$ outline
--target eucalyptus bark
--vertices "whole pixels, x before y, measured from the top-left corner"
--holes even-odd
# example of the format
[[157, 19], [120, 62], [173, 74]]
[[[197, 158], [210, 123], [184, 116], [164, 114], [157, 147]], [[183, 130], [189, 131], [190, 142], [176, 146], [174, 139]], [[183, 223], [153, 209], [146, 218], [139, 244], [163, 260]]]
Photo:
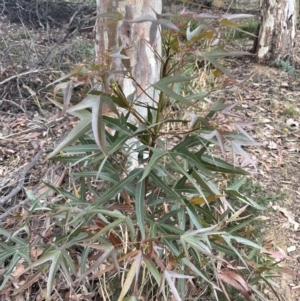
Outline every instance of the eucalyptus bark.
[[273, 62], [281, 60], [288, 61], [286, 60], [293, 61], [293, 57], [294, 41], [296, 29], [296, 0], [263, 0], [261, 10], [261, 21], [256, 52], [257, 52], [257, 59], [259, 63]]
[[[116, 58], [112, 59], [108, 55], [123, 45], [126, 50], [126, 54], [130, 59], [130, 66], [131, 74], [139, 84], [137, 84], [125, 77], [121, 78], [120, 75], [117, 79], [123, 88], [125, 95], [129, 95], [135, 91], [138, 97], [138, 101], [143, 103], [147, 102], [149, 105], [153, 105], [151, 98], [157, 99], [157, 95], [151, 85], [159, 80], [160, 70], [161, 40], [158, 30], [155, 38], [150, 37], [151, 22], [131, 23], [130, 21], [143, 15], [147, 14], [156, 17], [155, 12], [160, 14], [162, 9], [162, 4], [161, 0], [97, 0], [97, 13], [99, 17], [96, 24], [96, 39], [95, 43], [96, 63], [102, 68], [109, 70], [126, 70], [122, 63], [121, 59]], [[117, 23], [112, 18], [100, 18], [104, 14], [116, 13], [120, 13], [125, 18]], [[142, 110], [141, 114], [145, 116], [146, 112], [142, 107], [137, 110]], [[147, 90], [147, 95], [141, 92]], [[151, 39], [153, 43], [149, 43]]]

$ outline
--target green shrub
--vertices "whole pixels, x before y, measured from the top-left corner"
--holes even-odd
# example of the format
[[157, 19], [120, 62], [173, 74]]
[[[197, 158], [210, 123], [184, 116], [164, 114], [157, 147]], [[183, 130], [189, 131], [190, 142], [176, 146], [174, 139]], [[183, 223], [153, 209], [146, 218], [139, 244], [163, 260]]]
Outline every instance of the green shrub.
[[[125, 96], [121, 87], [113, 78], [104, 83], [105, 75], [114, 70], [106, 70], [101, 66], [81, 65], [62, 78], [54, 91], [63, 90], [64, 104], [52, 101], [57, 105], [80, 120], [70, 133], [49, 156], [50, 160], [62, 162], [71, 169], [68, 187], [61, 188], [49, 183], [47, 185], [57, 195], [48, 202], [40, 202], [45, 196], [35, 197], [28, 192], [32, 201], [27, 217], [21, 221], [18, 231], [9, 231], [0, 227], [2, 261], [10, 259], [1, 289], [20, 260], [28, 264], [22, 274], [32, 271], [31, 279], [13, 293], [19, 293], [38, 281], [41, 287], [46, 286], [41, 280], [47, 274], [47, 289], [44, 293], [50, 301], [54, 285], [59, 286], [59, 279], [65, 282], [65, 288], [75, 293], [81, 288], [91, 296], [100, 295], [102, 299], [119, 300], [171, 300], [198, 299], [203, 293], [216, 299], [221, 295], [228, 297], [228, 286], [249, 300], [254, 292], [259, 299], [264, 300], [258, 285], [261, 280], [273, 288], [271, 279], [275, 263], [264, 253], [264, 249], [248, 229], [254, 218], [243, 213], [248, 205], [260, 210], [264, 208], [239, 191], [248, 172], [227, 158], [242, 158], [249, 168], [256, 169], [255, 164], [243, 147], [258, 145], [244, 129], [249, 123], [244, 122], [234, 104], [218, 101], [211, 105], [205, 102], [205, 93], [191, 90], [190, 83], [195, 77], [182, 76], [175, 56], [190, 60], [192, 52], [195, 60], [201, 55], [219, 70], [231, 75], [219, 62], [218, 58], [233, 55], [244, 55], [244, 53], [215, 48], [204, 54], [193, 48], [193, 41], [208, 38], [205, 28], [189, 32], [187, 39], [179, 46], [177, 33], [167, 28], [164, 32], [164, 55], [160, 80], [153, 85], [159, 94], [156, 107], [138, 103], [136, 95]], [[30, 256], [31, 250], [30, 239], [44, 217], [43, 232], [33, 243], [40, 252], [38, 256]], [[72, 105], [72, 89], [81, 83], [83, 92], [89, 91], [80, 103]], [[109, 88], [105, 91], [90, 90], [89, 83], [96, 80]], [[227, 187], [227, 177], [237, 176], [236, 181]], [[146, 106], [147, 116], [140, 116], [139, 107]], [[231, 199], [241, 202], [245, 205], [237, 209]], [[105, 107], [115, 114], [102, 114]], [[172, 141], [179, 136], [181, 140], [173, 144], [166, 141]], [[186, 114], [189, 118], [177, 117]]]
[[286, 72], [289, 73], [295, 73], [295, 69], [294, 67], [289, 60], [283, 61], [285, 60], [278, 60], [275, 62], [275, 66], [281, 70]]

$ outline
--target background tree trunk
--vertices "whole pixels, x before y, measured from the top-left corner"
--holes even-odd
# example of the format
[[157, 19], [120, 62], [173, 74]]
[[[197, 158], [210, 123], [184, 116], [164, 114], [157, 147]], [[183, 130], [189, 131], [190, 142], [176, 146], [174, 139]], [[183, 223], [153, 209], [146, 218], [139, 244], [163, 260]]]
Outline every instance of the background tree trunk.
[[[151, 22], [133, 23], [125, 21], [140, 17], [145, 14], [155, 16], [154, 10], [160, 14], [162, 9], [162, 0], [97, 0], [97, 11], [98, 15], [106, 13], [113, 13], [118, 12], [125, 16], [125, 20], [119, 22], [115, 22], [111, 19], [105, 18], [98, 18], [96, 26], [96, 39], [95, 43], [96, 63], [110, 70], [125, 70], [120, 59], [109, 59], [107, 53], [116, 50], [122, 45], [130, 49], [125, 52], [130, 59], [130, 65], [133, 77], [137, 80], [139, 85], [136, 86], [131, 80], [118, 78], [123, 88], [125, 95], [129, 95], [136, 90], [137, 96], [141, 95], [138, 100], [143, 103], [147, 102], [149, 105], [153, 105], [150, 98], [141, 93], [141, 89], [147, 90], [148, 95], [156, 99], [155, 91], [150, 86], [158, 80], [160, 72], [160, 62], [158, 58], [161, 53], [161, 42], [159, 30], [154, 43], [150, 46], [149, 39]], [[138, 108], [144, 117], [146, 112], [144, 108]]]
[[257, 46], [257, 61], [263, 63], [271, 61], [285, 60], [293, 61], [293, 56], [294, 40], [296, 28], [296, 0], [263, 0], [261, 10], [261, 22]]

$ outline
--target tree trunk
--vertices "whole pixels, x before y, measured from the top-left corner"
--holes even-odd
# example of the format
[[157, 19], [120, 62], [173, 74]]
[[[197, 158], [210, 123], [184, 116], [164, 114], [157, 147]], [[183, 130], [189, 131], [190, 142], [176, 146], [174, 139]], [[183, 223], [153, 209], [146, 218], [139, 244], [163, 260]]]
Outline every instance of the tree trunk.
[[280, 60], [287, 61], [293, 61], [293, 56], [294, 42], [296, 27], [296, 0], [263, 0], [261, 10], [261, 22], [257, 46], [257, 61], [262, 63], [280, 61]]
[[[126, 54], [130, 59], [130, 66], [132, 75], [137, 80], [138, 85], [134, 84], [131, 80], [118, 77], [118, 80], [123, 88], [125, 95], [129, 95], [135, 91], [139, 102], [147, 102], [150, 106], [154, 104], [149, 97], [158, 98], [151, 86], [152, 84], [158, 81], [160, 72], [160, 62], [159, 57], [161, 53], [161, 40], [158, 30], [155, 39], [151, 39], [153, 43], [149, 43], [151, 22], [133, 23], [127, 21], [141, 16], [145, 14], [151, 15], [155, 18], [155, 12], [160, 14], [162, 9], [162, 4], [161, 0], [97, 0], [97, 11], [98, 15], [120, 12], [125, 17], [122, 21], [116, 22], [111, 18], [98, 18], [96, 26], [96, 39], [95, 43], [96, 63], [107, 70], [125, 70], [121, 60], [117, 58], [110, 58], [107, 54], [116, 51], [122, 44], [126, 50]], [[143, 108], [138, 108], [140, 113], [145, 116], [147, 109]], [[148, 97], [140, 91], [147, 90]]]

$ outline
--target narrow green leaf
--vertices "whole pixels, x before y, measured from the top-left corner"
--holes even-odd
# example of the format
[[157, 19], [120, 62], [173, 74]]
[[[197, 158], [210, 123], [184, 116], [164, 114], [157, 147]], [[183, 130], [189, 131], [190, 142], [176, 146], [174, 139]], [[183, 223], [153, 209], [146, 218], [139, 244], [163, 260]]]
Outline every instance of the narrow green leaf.
[[[28, 255], [29, 254], [24, 254], [23, 250], [21, 249], [17, 249], [13, 248], [15, 249], [9, 250], [10, 249], [3, 251], [1, 249], [0, 256], [0, 262], [4, 262], [5, 260], [11, 256], [13, 257], [9, 259], [9, 264], [6, 268], [6, 272], [4, 277], [0, 286], [0, 290], [2, 290], [7, 282], [11, 277], [11, 273], [12, 273], [14, 269], [17, 265], [21, 258], [25, 259], [27, 263], [31, 264], [31, 260]], [[29, 251], [28, 248], [27, 251]]]
[[188, 214], [190, 218], [190, 220], [197, 229], [202, 229], [203, 227], [203, 225], [195, 209], [191, 204], [187, 204], [187, 205], [186, 209]]
[[103, 204], [116, 195], [123, 189], [132, 183], [135, 179], [140, 177], [143, 171], [143, 169], [136, 169], [132, 171], [131, 171], [129, 175], [124, 179], [107, 191], [101, 196], [96, 200], [95, 205], [92, 206], [93, 208], [98, 207], [98, 206]]
[[154, 167], [156, 167], [156, 166], [160, 159], [164, 157], [166, 154], [166, 152], [153, 148], [151, 148], [151, 149], [153, 153], [149, 162], [144, 170], [142, 177], [140, 181], [144, 180], [147, 177]]
[[235, 257], [234, 256], [236, 255], [231, 249], [226, 246], [216, 243], [212, 241], [211, 242], [212, 248], [229, 256]]
[[235, 236], [230, 234], [226, 234], [227, 238], [235, 240], [239, 243], [242, 244], [247, 245], [253, 248], [259, 249], [263, 249], [263, 247], [254, 242], [250, 240], [239, 236]]
[[106, 116], [103, 116], [103, 119], [107, 127], [108, 127], [120, 133], [122, 133], [130, 135], [133, 132], [127, 127], [126, 123], [126, 120], [121, 119], [123, 118], [118, 118], [118, 119]]
[[172, 160], [173, 164], [171, 167], [172, 168], [177, 168], [179, 172], [187, 178], [193, 185], [197, 190], [200, 195], [204, 198], [205, 198], [205, 194], [204, 196], [202, 189], [199, 186], [194, 178], [177, 162], [176, 158], [173, 158], [173, 156], [169, 156], [170, 159]]
[[130, 135], [131, 134], [126, 134], [120, 137], [109, 146], [108, 151], [109, 155], [111, 155], [115, 153], [124, 146], [127, 140], [129, 139]]
[[209, 155], [203, 155], [199, 158], [202, 163], [208, 170], [215, 171], [222, 173], [235, 174], [247, 175], [249, 174], [248, 172], [225, 161], [219, 158], [213, 157]]
[[118, 219], [112, 222], [111, 222], [106, 226], [98, 232], [92, 237], [93, 241], [97, 241], [97, 239], [107, 233], [111, 230], [115, 228], [117, 226], [124, 222], [126, 218], [124, 217], [125, 218]]
[[161, 282], [161, 276], [159, 271], [158, 270], [156, 265], [151, 261], [144, 257], [143, 260], [144, 263], [146, 264], [147, 268], [148, 269], [155, 280], [158, 286], [160, 286]]
[[254, 201], [245, 195], [239, 192], [239, 189], [244, 182], [246, 178], [247, 177], [242, 177], [237, 181], [235, 182], [226, 189], [225, 190], [227, 194], [232, 195], [236, 197], [243, 202], [259, 210], [264, 210], [267, 208], [258, 204]]
[[175, 145], [173, 149], [171, 150], [174, 151], [180, 149], [188, 149], [197, 146], [202, 145], [200, 146], [204, 145], [204, 143], [202, 139], [195, 135], [189, 135], [185, 137], [179, 144]]
[[180, 212], [184, 212], [185, 210], [185, 208], [183, 207], [180, 208], [172, 210], [174, 209], [172, 209], [166, 214], [161, 218], [159, 219], [159, 223], [163, 223], [167, 221], [171, 218], [178, 214]]
[[140, 180], [136, 187], [135, 198], [135, 204], [136, 214], [137, 218], [138, 226], [141, 232], [142, 240], [145, 240], [146, 237], [145, 232], [145, 213], [146, 215], [145, 208], [145, 180], [142, 180], [141, 182]]
[[171, 151], [169, 152], [169, 156], [172, 156], [175, 160], [176, 156], [180, 156], [184, 159], [186, 159], [191, 166], [194, 166], [198, 168], [201, 172], [202, 173], [207, 176], [212, 176], [212, 174], [202, 163], [193, 153], [184, 148], [177, 148], [175, 152]]
[[164, 183], [164, 181], [155, 174], [154, 171], [151, 171], [150, 174], [150, 178], [160, 187], [161, 187], [164, 192], [168, 194], [167, 195], [172, 197], [177, 200], [181, 201], [182, 199], [182, 197], [173, 189]]
[[13, 236], [12, 238], [12, 234], [8, 231], [1, 227], [0, 228], [0, 234], [4, 236], [8, 239], [8, 241], [10, 240], [16, 243], [21, 245], [22, 246], [28, 246], [28, 242], [25, 240], [17, 236]]
[[58, 250], [54, 250], [45, 253], [38, 259], [34, 262], [29, 265], [22, 273], [21, 275], [34, 268], [35, 267], [40, 266], [44, 263], [51, 261], [51, 263], [48, 276], [47, 291], [47, 297], [50, 298], [52, 289], [53, 289], [53, 283], [56, 276], [56, 272], [61, 262], [62, 251]]
[[72, 153], [76, 154], [81, 153], [95, 152], [99, 152], [99, 147], [95, 144], [77, 144], [79, 145], [74, 145], [64, 148], [64, 151], [67, 153]]
[[178, 228], [175, 224], [160, 223], [157, 225], [163, 233], [166, 233], [166, 230], [167, 232], [168, 230], [167, 234], [168, 233], [172, 235], [178, 234], [181, 235], [185, 232], [184, 231]]
[[[191, 270], [202, 279], [207, 283], [211, 285], [214, 289], [220, 290], [220, 288], [214, 283], [209, 280], [207, 276], [206, 276], [190, 261], [186, 258], [182, 258], [181, 260], [187, 268]], [[163, 238], [163, 242], [167, 245], [170, 250], [171, 250], [172, 254], [178, 257], [181, 255], [181, 251], [179, 251], [175, 244], [168, 239]], [[200, 265], [201, 267], [201, 264]]]
[[98, 14], [95, 18], [113, 19], [114, 21], [118, 22], [123, 20], [123, 15], [121, 13], [117, 12], [110, 12], [108, 13]]
[[43, 183], [54, 191], [58, 193], [58, 194], [63, 196], [67, 199], [73, 200], [74, 204], [88, 204], [88, 203], [84, 201], [79, 198], [77, 198], [74, 194], [67, 191], [63, 189], [57, 187], [45, 182], [43, 182]]
[[240, 253], [231, 243], [231, 238], [226, 235], [222, 235], [223, 240], [224, 240], [231, 249], [237, 256], [241, 261], [247, 269], [249, 269], [247, 264]]
[[88, 119], [83, 119], [77, 124], [76, 125], [67, 136], [67, 137], [62, 140], [60, 144], [56, 147], [54, 151], [47, 156], [47, 159], [50, 159], [55, 156], [62, 150], [67, 146], [74, 142], [79, 138], [82, 136], [91, 129], [91, 118], [86, 118]]
[[181, 95], [176, 93], [170, 88], [168, 87], [170, 84], [174, 84], [179, 82], [183, 82], [190, 81], [195, 78], [194, 77], [177, 76], [173, 77], [167, 77], [163, 78], [152, 86], [155, 86], [153, 87], [163, 92], [172, 98], [185, 104], [189, 106], [195, 107], [195, 105], [191, 102]]
[[134, 241], [135, 233], [135, 227], [134, 227], [132, 219], [130, 217], [126, 217], [126, 219], [124, 221], [126, 224], [128, 228], [130, 235], [131, 242], [132, 241]]
[[97, 250], [101, 250], [101, 254], [102, 254], [94, 263], [94, 264], [76, 279], [75, 283], [80, 283], [85, 277], [91, 273], [96, 269], [106, 260], [111, 256], [113, 260], [113, 263], [118, 271], [119, 267], [117, 264], [116, 259], [115, 249], [114, 247], [110, 245], [98, 244], [93, 244], [83, 243], [79, 245], [81, 245], [85, 247], [89, 247], [93, 248]]

